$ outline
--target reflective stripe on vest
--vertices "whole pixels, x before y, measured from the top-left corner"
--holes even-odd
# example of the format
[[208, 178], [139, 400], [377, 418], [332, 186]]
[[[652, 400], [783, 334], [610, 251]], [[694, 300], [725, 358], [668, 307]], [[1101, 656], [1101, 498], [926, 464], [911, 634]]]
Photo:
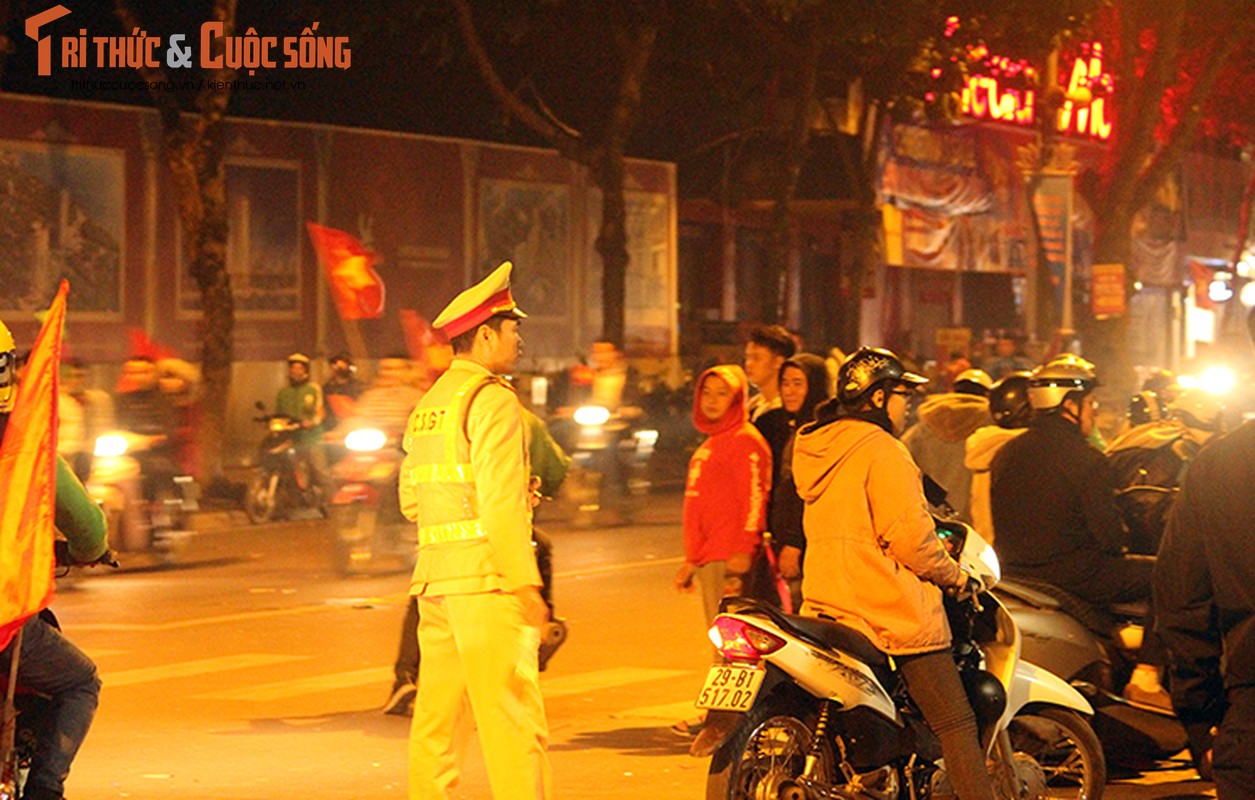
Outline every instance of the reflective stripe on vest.
[[420, 527], [418, 531], [418, 542], [420, 547], [430, 545], [451, 543], [484, 537], [488, 534], [483, 528], [478, 519]]
[[477, 506], [473, 467], [470, 462], [470, 444], [466, 434], [465, 421], [474, 392], [499, 379], [478, 373], [464, 381], [442, 405], [420, 406], [411, 414], [405, 438], [405, 447], [411, 458], [406, 470], [406, 478], [417, 486], [426, 485], [453, 503], [441, 502], [436, 513], [420, 511], [420, 521], [428, 522], [418, 527], [419, 546], [471, 540], [486, 535], [476, 515]]

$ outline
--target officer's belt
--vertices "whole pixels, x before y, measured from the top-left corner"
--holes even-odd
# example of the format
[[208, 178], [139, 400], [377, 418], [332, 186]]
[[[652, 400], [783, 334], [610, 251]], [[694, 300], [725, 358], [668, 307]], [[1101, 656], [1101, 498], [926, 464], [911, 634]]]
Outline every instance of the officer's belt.
[[471, 464], [431, 463], [433, 464], [417, 464], [409, 467], [409, 474], [412, 481], [416, 483], [474, 483], [474, 471]]
[[420, 547], [430, 545], [443, 544], [470, 540], [488, 536], [478, 519], [454, 522], [420, 527], [418, 531], [418, 543]]

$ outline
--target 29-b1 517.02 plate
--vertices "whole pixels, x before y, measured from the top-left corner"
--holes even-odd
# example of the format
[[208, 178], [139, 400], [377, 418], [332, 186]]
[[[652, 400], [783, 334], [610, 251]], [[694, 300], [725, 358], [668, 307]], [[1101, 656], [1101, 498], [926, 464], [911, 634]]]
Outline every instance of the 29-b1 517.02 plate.
[[744, 712], [750, 709], [767, 671], [757, 667], [735, 664], [714, 665], [710, 670], [695, 704], [698, 708], [727, 711]]

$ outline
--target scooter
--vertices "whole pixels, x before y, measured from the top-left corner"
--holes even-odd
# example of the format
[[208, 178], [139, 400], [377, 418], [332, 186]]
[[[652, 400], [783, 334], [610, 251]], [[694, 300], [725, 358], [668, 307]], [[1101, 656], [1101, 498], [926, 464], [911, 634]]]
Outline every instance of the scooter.
[[349, 432], [343, 440], [346, 455], [331, 468], [335, 489], [331, 502], [331, 516], [334, 524], [333, 565], [338, 574], [345, 576], [362, 573], [381, 560], [392, 560], [400, 570], [412, 570], [416, 556], [416, 544], [413, 525], [402, 516], [398, 496], [398, 473], [404, 454], [395, 438], [376, 428], [359, 428]]
[[124, 552], [152, 551], [163, 565], [173, 565], [180, 561], [191, 534], [189, 521], [191, 514], [198, 510], [199, 487], [189, 475], [173, 475], [170, 483], [156, 489], [151, 500], [144, 497], [142, 455], [153, 443], [154, 437], [123, 431], [114, 431], [98, 437], [95, 443], [91, 469], [85, 488], [106, 514], [111, 547]]
[[1171, 712], [1150, 706], [1131, 703], [1122, 697], [1142, 643], [1145, 604], [1127, 604], [1101, 609], [1049, 584], [1017, 577], [1004, 579], [995, 590], [1024, 633], [1024, 656], [1064, 678], [1086, 696], [1096, 710], [1092, 725], [1111, 761], [1133, 768], [1168, 759], [1185, 749], [1188, 741], [1184, 728]]
[[264, 413], [253, 420], [266, 425], [266, 433], [259, 445], [256, 465], [257, 471], [248, 485], [244, 500], [245, 512], [252, 523], [261, 524], [289, 514], [292, 510], [304, 508], [316, 509], [326, 517], [326, 498], [323, 490], [313, 478], [312, 469], [307, 459], [299, 453], [296, 445], [301, 426], [297, 420], [281, 414], [265, 414], [265, 408], [259, 401], [255, 407]]
[[[708, 800], [889, 800], [953, 796], [938, 743], [909, 695], [891, 659], [858, 632], [835, 621], [786, 615], [767, 605], [742, 598], [726, 598], [709, 636], [725, 660], [711, 668], [695, 705], [709, 710], [707, 720], [691, 751], [696, 755], [712, 753], [706, 793]], [[1065, 796], [1100, 799], [1107, 779], [1103, 750], [1088, 722], [1093, 708], [1078, 691], [1055, 675], [1021, 658], [1022, 637], [1015, 621], [989, 589], [1001, 575], [995, 553], [971, 528], [959, 522], [937, 520], [937, 531], [948, 551], [981, 586], [946, 601], [955, 661], [977, 718], [980, 740], [990, 759], [997, 797], [1020, 800]]]

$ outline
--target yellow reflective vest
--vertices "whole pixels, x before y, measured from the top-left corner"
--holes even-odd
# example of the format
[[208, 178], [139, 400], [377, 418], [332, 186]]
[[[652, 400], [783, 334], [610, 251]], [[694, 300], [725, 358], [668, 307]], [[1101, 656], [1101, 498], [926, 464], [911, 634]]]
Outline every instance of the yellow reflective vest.
[[402, 511], [417, 524], [418, 555], [411, 583], [411, 595], [437, 595], [513, 590], [541, 584], [531, 543], [531, 514], [527, 488], [529, 472], [521, 405], [512, 387], [474, 361], [456, 357], [450, 367], [433, 385], [411, 414], [403, 443], [406, 453], [399, 480]]

